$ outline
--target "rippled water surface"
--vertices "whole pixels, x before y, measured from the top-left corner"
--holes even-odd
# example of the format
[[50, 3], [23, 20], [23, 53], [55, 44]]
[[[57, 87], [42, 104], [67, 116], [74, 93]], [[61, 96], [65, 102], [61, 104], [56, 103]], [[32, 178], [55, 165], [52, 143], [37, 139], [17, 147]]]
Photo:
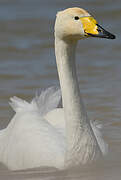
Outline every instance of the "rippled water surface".
[[58, 172], [52, 169], [43, 168], [45, 169], [28, 170], [17, 172], [9, 172], [2, 164], [0, 167], [0, 180], [36, 179], [45, 180], [54, 180], [52, 179], [62, 180], [66, 179], [81, 180], [121, 180], [121, 98], [121, 34], [120, 36], [121, 28], [120, 18], [121, 16], [121, 1], [106, 0], [65, 0], [14, 0], [0, 0], [0, 128], [5, 128], [14, 114], [8, 103], [10, 97], [15, 95], [30, 101], [38, 88], [46, 87], [59, 84], [58, 79], [55, 61], [54, 50], [54, 41], [53, 30], [56, 11], [69, 7], [78, 6], [86, 9], [94, 15], [101, 25], [117, 36], [117, 40], [95, 39], [91, 38], [86, 40], [80, 41], [77, 52], [78, 73], [81, 92], [83, 98], [87, 109], [89, 118], [92, 119], [97, 119], [106, 126], [103, 130], [105, 139], [109, 145], [109, 152], [105, 159], [90, 167], [81, 167], [68, 171]]

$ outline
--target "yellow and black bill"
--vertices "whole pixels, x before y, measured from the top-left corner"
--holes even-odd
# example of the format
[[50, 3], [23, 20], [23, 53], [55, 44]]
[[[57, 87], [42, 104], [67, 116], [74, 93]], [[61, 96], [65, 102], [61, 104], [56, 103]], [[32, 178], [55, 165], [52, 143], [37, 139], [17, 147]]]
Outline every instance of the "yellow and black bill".
[[114, 39], [117, 37], [111, 33], [107, 31], [98, 24], [96, 24], [98, 28], [97, 27], [98, 34], [95, 34], [87, 33], [89, 36], [101, 38]]
[[117, 37], [111, 33], [107, 31], [99, 25], [95, 19], [93, 17], [89, 16], [90, 17], [84, 17], [80, 18], [82, 23], [85, 35], [85, 36], [89, 37], [89, 36], [101, 38], [114, 39]]

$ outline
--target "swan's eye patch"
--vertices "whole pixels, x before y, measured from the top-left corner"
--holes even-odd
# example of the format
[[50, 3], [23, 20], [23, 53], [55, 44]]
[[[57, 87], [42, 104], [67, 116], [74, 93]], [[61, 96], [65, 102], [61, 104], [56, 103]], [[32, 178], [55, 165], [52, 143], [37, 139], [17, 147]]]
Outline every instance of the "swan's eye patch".
[[75, 20], [79, 20], [79, 17], [77, 16], [74, 17]]

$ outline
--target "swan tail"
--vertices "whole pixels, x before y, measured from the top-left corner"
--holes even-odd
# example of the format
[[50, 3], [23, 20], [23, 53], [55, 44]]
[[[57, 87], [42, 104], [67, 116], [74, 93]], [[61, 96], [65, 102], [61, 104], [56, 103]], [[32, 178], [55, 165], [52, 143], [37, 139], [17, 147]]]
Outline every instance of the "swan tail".
[[103, 155], [106, 155], [108, 151], [108, 145], [104, 140], [102, 136], [103, 136], [101, 132], [101, 130], [103, 127], [103, 125], [98, 122], [100, 121], [95, 120], [97, 121], [90, 121], [91, 126], [92, 128], [97, 141], [101, 151]]
[[58, 107], [59, 104], [61, 99], [61, 92], [59, 88], [54, 87], [50, 87], [44, 90], [40, 90], [42, 91], [40, 93], [36, 93], [36, 95], [32, 100], [30, 103], [15, 96], [11, 98], [10, 99], [9, 105], [10, 103], [10, 105], [17, 114], [17, 112], [26, 111], [24, 112], [28, 111], [32, 111], [37, 112], [43, 116], [50, 111]]

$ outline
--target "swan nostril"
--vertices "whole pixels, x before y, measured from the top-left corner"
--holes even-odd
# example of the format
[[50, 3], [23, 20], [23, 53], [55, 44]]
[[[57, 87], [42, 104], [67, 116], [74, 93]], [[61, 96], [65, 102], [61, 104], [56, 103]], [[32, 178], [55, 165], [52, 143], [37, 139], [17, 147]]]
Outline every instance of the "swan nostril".
[[98, 29], [98, 32], [102, 32], [102, 30]]

